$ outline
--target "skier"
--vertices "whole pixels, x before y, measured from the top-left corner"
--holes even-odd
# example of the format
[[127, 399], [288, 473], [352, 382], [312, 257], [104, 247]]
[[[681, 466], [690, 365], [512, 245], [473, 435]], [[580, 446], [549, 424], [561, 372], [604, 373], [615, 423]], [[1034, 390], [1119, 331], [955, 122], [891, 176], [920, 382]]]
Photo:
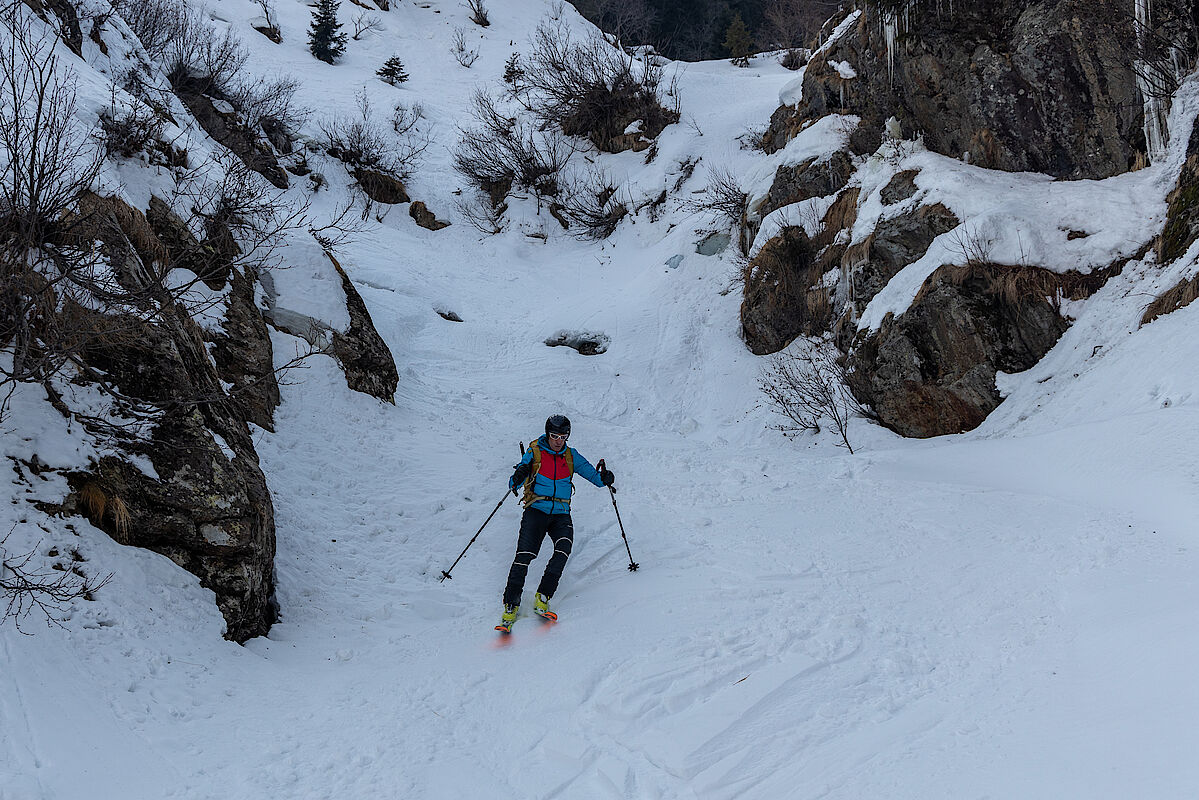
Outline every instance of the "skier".
[[570, 513], [573, 474], [577, 473], [599, 487], [612, 487], [614, 474], [605, 468], [602, 459], [598, 470], [566, 443], [570, 433], [570, 422], [564, 415], [556, 414], [546, 420], [544, 435], [531, 445], [515, 469], [508, 486], [515, 496], [523, 485], [525, 510], [521, 522], [516, 553], [503, 596], [504, 609], [498, 630], [508, 632], [516, 619], [523, 588], [529, 566], [539, 552], [544, 537], [549, 536], [555, 546], [536, 593], [533, 610], [543, 618], [553, 620], [557, 617], [549, 610], [549, 601], [555, 592], [573, 544], [573, 525]]

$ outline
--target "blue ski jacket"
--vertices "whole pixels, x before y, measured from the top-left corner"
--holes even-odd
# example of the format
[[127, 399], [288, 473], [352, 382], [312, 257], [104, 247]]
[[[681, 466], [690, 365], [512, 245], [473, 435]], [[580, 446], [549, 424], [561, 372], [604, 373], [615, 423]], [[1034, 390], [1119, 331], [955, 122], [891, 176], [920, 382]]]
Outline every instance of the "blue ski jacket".
[[[538, 473], [533, 477], [532, 491], [539, 498], [528, 507], [550, 514], [569, 514], [572, 491], [572, 477], [565, 452], [570, 449], [574, 473], [578, 474], [598, 487], [604, 487], [598, 470], [575, 450], [564, 445], [560, 450], [555, 450], [549, 445], [547, 436], [543, 435], [536, 442], [542, 454]], [[532, 464], [533, 451], [531, 446], [525, 453], [520, 464]], [[509, 479], [509, 490], [513, 488], [512, 478]]]

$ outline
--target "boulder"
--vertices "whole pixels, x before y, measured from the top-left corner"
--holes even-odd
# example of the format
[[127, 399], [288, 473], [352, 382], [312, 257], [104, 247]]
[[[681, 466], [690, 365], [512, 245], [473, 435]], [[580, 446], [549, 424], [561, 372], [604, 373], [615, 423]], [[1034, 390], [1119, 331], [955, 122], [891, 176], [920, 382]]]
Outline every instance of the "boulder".
[[448, 227], [451, 223], [447, 221], [438, 220], [422, 201], [416, 201], [411, 204], [409, 211], [410, 215], [418, 225], [427, 229], [435, 231]]
[[355, 168], [353, 172], [353, 176], [366, 195], [373, 201], [390, 205], [411, 202], [401, 179], [387, 173], [366, 168]]

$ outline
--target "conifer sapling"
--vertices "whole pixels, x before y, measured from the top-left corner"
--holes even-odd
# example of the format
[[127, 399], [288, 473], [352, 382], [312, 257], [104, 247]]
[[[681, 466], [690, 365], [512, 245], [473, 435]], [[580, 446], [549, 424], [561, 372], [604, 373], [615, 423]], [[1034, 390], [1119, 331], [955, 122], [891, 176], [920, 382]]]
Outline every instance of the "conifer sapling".
[[402, 62], [398, 56], [391, 56], [377, 72], [382, 80], [394, 86], [400, 83], [407, 81], [409, 77], [405, 71]]
[[748, 67], [750, 57], [753, 53], [754, 43], [748, 29], [740, 15], [736, 13], [726, 32], [726, 37], [722, 45], [730, 52], [732, 64], [742, 67]]
[[310, 50], [316, 58], [331, 64], [344, 53], [347, 36], [341, 29], [341, 25], [337, 19], [339, 0], [319, 0], [313, 12], [309, 35]]

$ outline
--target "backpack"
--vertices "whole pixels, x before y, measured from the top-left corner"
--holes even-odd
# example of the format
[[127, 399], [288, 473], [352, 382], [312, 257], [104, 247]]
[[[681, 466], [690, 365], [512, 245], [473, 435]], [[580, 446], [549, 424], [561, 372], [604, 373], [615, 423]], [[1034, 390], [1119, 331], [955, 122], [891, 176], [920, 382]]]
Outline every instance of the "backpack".
[[[540, 468], [541, 458], [541, 448], [538, 439], [534, 439], [528, 449], [533, 453], [530, 472], [523, 485], [524, 493], [522, 500], [523, 505], [526, 509], [539, 499], [549, 499], [534, 494], [533, 487]], [[572, 496], [574, 491], [573, 478], [574, 473], [573, 452], [571, 448], [567, 446], [564, 453], [570, 481]], [[561, 502], [569, 506], [570, 499], [553, 498], [553, 502]]]

